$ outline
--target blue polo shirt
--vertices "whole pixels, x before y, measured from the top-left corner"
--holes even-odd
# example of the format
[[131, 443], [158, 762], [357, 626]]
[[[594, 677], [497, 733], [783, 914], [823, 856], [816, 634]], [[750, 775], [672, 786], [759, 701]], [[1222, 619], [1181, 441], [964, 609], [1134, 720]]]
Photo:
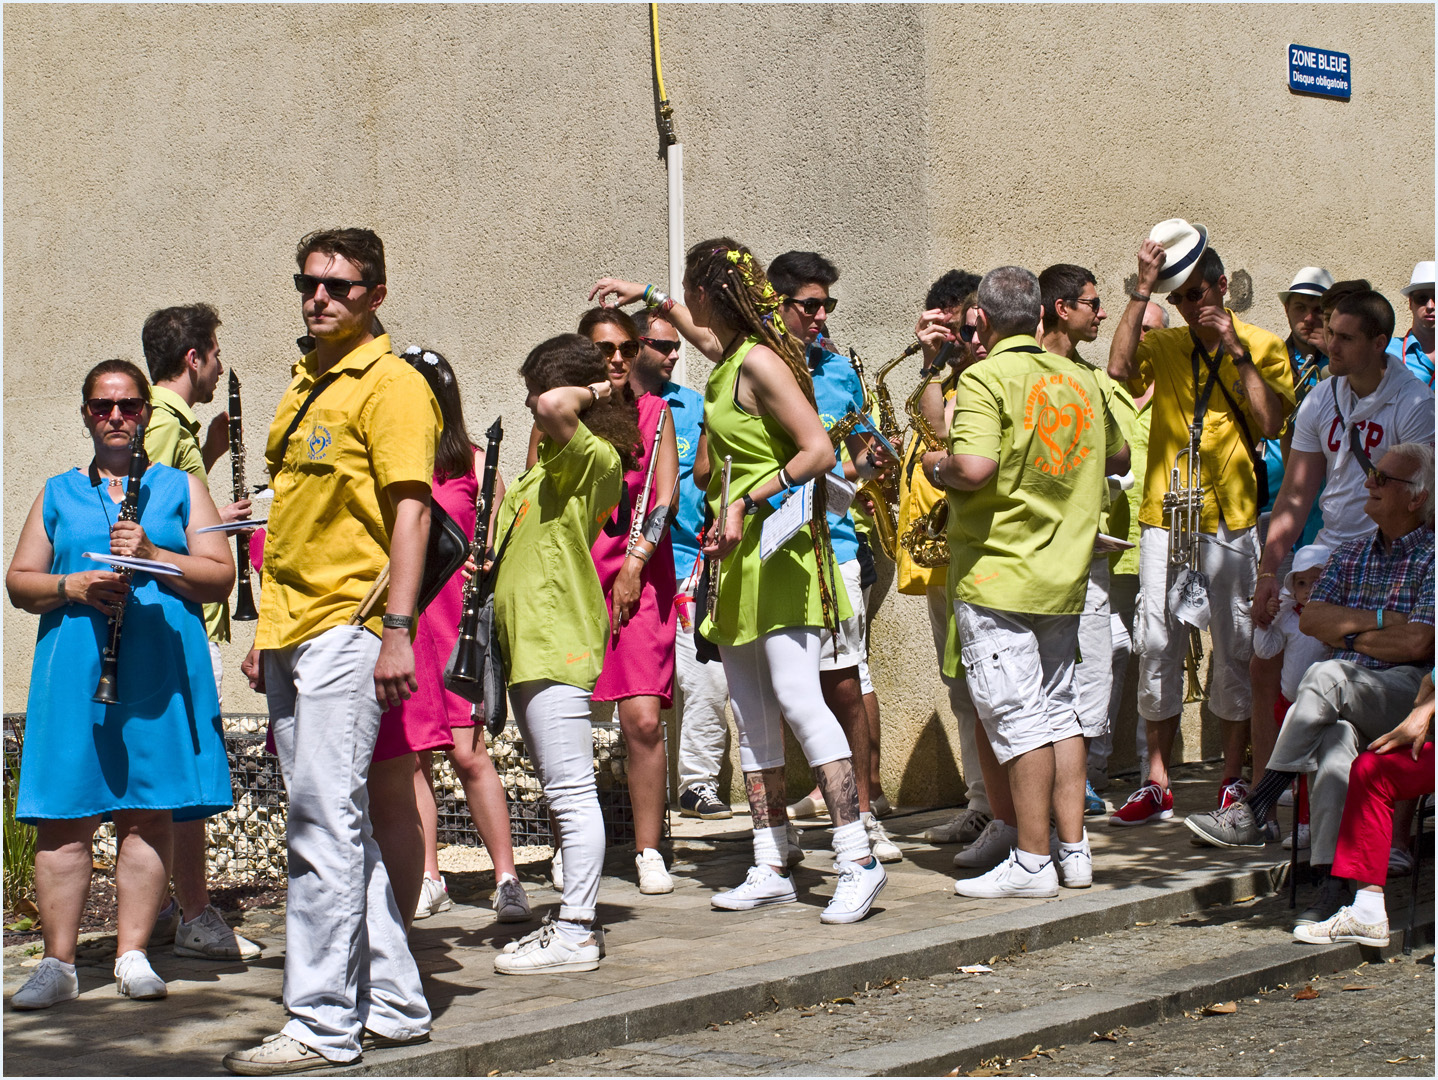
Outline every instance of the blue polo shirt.
[[1416, 338], [1410, 333], [1401, 338], [1394, 336], [1390, 338], [1387, 348], [1388, 354], [1401, 360], [1418, 379], [1431, 388], [1434, 386], [1434, 375], [1435, 367], [1433, 358], [1424, 352]]
[[[849, 359], [812, 344], [807, 351], [806, 357], [813, 379], [817, 410], [827, 431], [852, 411], [861, 412], [864, 407], [864, 396], [862, 384]], [[858, 540], [852, 516], [829, 514], [828, 521], [836, 562], [840, 564], [858, 559]], [[843, 476], [843, 461], [836, 460], [835, 472]]]
[[688, 576], [699, 554], [697, 535], [702, 525], [704, 492], [693, 482], [693, 472], [699, 440], [703, 429], [704, 400], [702, 394], [682, 385], [667, 381], [661, 389], [660, 395], [668, 404], [675, 427], [679, 467], [679, 486], [678, 509], [670, 528], [676, 578], [681, 580]]

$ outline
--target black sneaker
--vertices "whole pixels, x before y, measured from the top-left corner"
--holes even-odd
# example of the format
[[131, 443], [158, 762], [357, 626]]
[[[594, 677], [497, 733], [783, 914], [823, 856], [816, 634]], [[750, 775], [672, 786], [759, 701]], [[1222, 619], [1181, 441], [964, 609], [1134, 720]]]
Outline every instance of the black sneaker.
[[694, 785], [681, 793], [679, 803], [681, 816], [699, 818], [708, 820], [733, 818], [733, 810], [718, 799], [716, 786], [711, 781]]
[[1334, 916], [1339, 910], [1352, 902], [1353, 896], [1346, 879], [1330, 875], [1323, 882], [1318, 896], [1314, 903], [1300, 914], [1296, 920], [1295, 925], [1309, 925], [1323, 922]]

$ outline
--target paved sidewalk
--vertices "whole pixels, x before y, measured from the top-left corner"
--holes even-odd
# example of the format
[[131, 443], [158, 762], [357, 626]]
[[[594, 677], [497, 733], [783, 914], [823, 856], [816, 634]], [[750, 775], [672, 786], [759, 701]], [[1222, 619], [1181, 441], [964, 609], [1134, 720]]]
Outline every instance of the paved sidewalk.
[[[953, 895], [953, 848], [921, 841], [924, 828], [950, 819], [953, 809], [895, 814], [885, 824], [905, 853], [869, 919], [851, 926], [823, 926], [817, 917], [835, 886], [826, 828], [808, 828], [802, 838], [808, 856], [796, 872], [800, 903], [747, 913], [715, 912], [708, 902], [715, 891], [741, 882], [751, 859], [747, 814], [728, 821], [699, 822], [674, 816], [673, 894], [651, 898], [638, 894], [630, 851], [611, 851], [600, 895], [599, 917], [607, 932], [607, 956], [597, 973], [527, 977], [497, 976], [491, 965], [498, 948], [536, 925], [499, 925], [487, 905], [489, 874], [450, 875], [454, 909], [416, 924], [410, 937], [436, 1017], [433, 1042], [422, 1047], [372, 1052], [349, 1074], [468, 1073], [541, 1066], [545, 1060], [739, 1017], [772, 1001], [808, 1000], [897, 976], [922, 974], [1105, 931], [1267, 891], [1280, 881], [1287, 854], [1275, 845], [1250, 853], [1193, 847], [1180, 820], [1122, 831], [1091, 818], [1096, 886], [1051, 900], [966, 900]], [[116, 996], [112, 976], [114, 937], [100, 937], [81, 946], [81, 999], [36, 1014], [5, 1011], [5, 1072], [10, 1075], [142, 1075], [217, 1074], [224, 1052], [254, 1044], [282, 1026], [283, 913], [250, 911], [241, 930], [266, 944], [265, 957], [245, 967], [178, 958], [166, 947], [152, 952], [154, 967], [169, 983], [170, 997], [160, 1003], [135, 1003]], [[1179, 809], [1209, 809], [1217, 796], [1217, 770], [1193, 766], [1175, 786]], [[559, 902], [540, 863], [520, 868], [537, 915], [553, 911]], [[5, 954], [4, 981], [7, 1000], [28, 974], [22, 947]]]

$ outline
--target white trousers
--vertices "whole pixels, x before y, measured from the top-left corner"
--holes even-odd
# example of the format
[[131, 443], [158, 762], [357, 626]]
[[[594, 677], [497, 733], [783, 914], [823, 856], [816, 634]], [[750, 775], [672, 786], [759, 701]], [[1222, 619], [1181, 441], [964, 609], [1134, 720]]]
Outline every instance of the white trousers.
[[605, 846], [602, 812], [597, 797], [589, 693], [578, 687], [540, 679], [511, 686], [510, 699], [516, 722], [541, 783], [547, 802], [560, 830], [559, 842], [563, 853], [563, 890], [558, 919], [580, 923], [594, 921]]
[[782, 723], [788, 722], [811, 767], [851, 757], [850, 747], [838, 721], [823, 699], [819, 678], [819, 630], [805, 627], [777, 630], [744, 645], [720, 647], [740, 740], [740, 762], [745, 773], [780, 767], [785, 763]]
[[428, 1031], [431, 1017], [394, 895], [371, 828], [366, 783], [382, 710], [374, 696], [373, 672], [381, 640], [363, 627], [336, 626], [297, 646], [264, 652], [266, 692], [273, 734], [288, 796], [288, 885], [283, 999], [292, 1018], [282, 1030], [334, 1062], [348, 1062], [359, 1056], [361, 1032], [367, 1028], [389, 1038], [408, 1039]]
[[944, 585], [926, 589], [927, 605], [940, 673], [957, 724], [961, 770], [966, 789], [965, 797], [969, 808], [989, 816], [993, 813], [987, 796], [977, 748], [977, 717], [965, 679], [944, 677], [942, 670], [950, 625], [953, 621], [953, 612]]
[[1109, 601], [1109, 568], [1107, 556], [1102, 554], [1091, 561], [1084, 607], [1079, 619], [1078, 639], [1081, 662], [1075, 666], [1074, 680], [1079, 718], [1084, 737], [1091, 740], [1106, 738], [1109, 733], [1110, 701], [1114, 684], [1113, 658], [1114, 640]]
[[[728, 703], [728, 690], [722, 663], [702, 663], [696, 657], [693, 629], [694, 611], [692, 599], [676, 621], [676, 678], [680, 700], [680, 733], [678, 753], [679, 789], [681, 793], [700, 783], [716, 782], [724, 752], [727, 734], [726, 708]], [[676, 595], [692, 596], [693, 584], [691, 579], [679, 579]]]

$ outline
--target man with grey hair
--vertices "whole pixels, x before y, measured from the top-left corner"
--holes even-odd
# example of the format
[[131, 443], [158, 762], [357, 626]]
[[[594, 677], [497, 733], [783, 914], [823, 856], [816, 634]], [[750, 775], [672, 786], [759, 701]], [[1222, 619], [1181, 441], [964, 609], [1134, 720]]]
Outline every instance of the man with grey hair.
[[[959, 896], [1057, 896], [1059, 885], [1080, 889], [1092, 883], [1092, 862], [1083, 819], [1085, 752], [1074, 687], [1074, 658], [1106, 472], [1126, 472], [1128, 452], [1116, 422], [1103, 411], [1101, 393], [1092, 373], [1041, 348], [1035, 338], [1042, 300], [1037, 277], [1021, 267], [1003, 267], [986, 274], [979, 287], [976, 333], [988, 356], [960, 374], [948, 449], [924, 455], [924, 472], [949, 498], [950, 587], [969, 690], [994, 758], [1005, 768], [1015, 821], [1007, 822], [990, 784], [996, 817], [989, 827], [1007, 831], [1011, 855], [984, 875], [955, 883]], [[1057, 845], [1049, 847], [1050, 818], [1057, 823]]]
[[[1409, 442], [1392, 446], [1375, 465], [1367, 461], [1365, 512], [1377, 530], [1341, 545], [1329, 560], [1300, 617], [1301, 630], [1333, 648], [1333, 659], [1314, 665], [1303, 678], [1260, 782], [1246, 798], [1216, 812], [1190, 815], [1185, 823], [1201, 842], [1224, 847], [1262, 847], [1264, 838], [1259, 826], [1283, 790], [1301, 773], [1315, 772], [1311, 793], [1311, 866], [1316, 870], [1332, 870], [1351, 765], [1361, 749], [1393, 728], [1409, 711], [1423, 676], [1432, 668], [1434, 651], [1434, 451], [1428, 444]], [[1350, 901], [1347, 882], [1327, 876], [1317, 902], [1299, 917], [1299, 924], [1322, 922]]]

